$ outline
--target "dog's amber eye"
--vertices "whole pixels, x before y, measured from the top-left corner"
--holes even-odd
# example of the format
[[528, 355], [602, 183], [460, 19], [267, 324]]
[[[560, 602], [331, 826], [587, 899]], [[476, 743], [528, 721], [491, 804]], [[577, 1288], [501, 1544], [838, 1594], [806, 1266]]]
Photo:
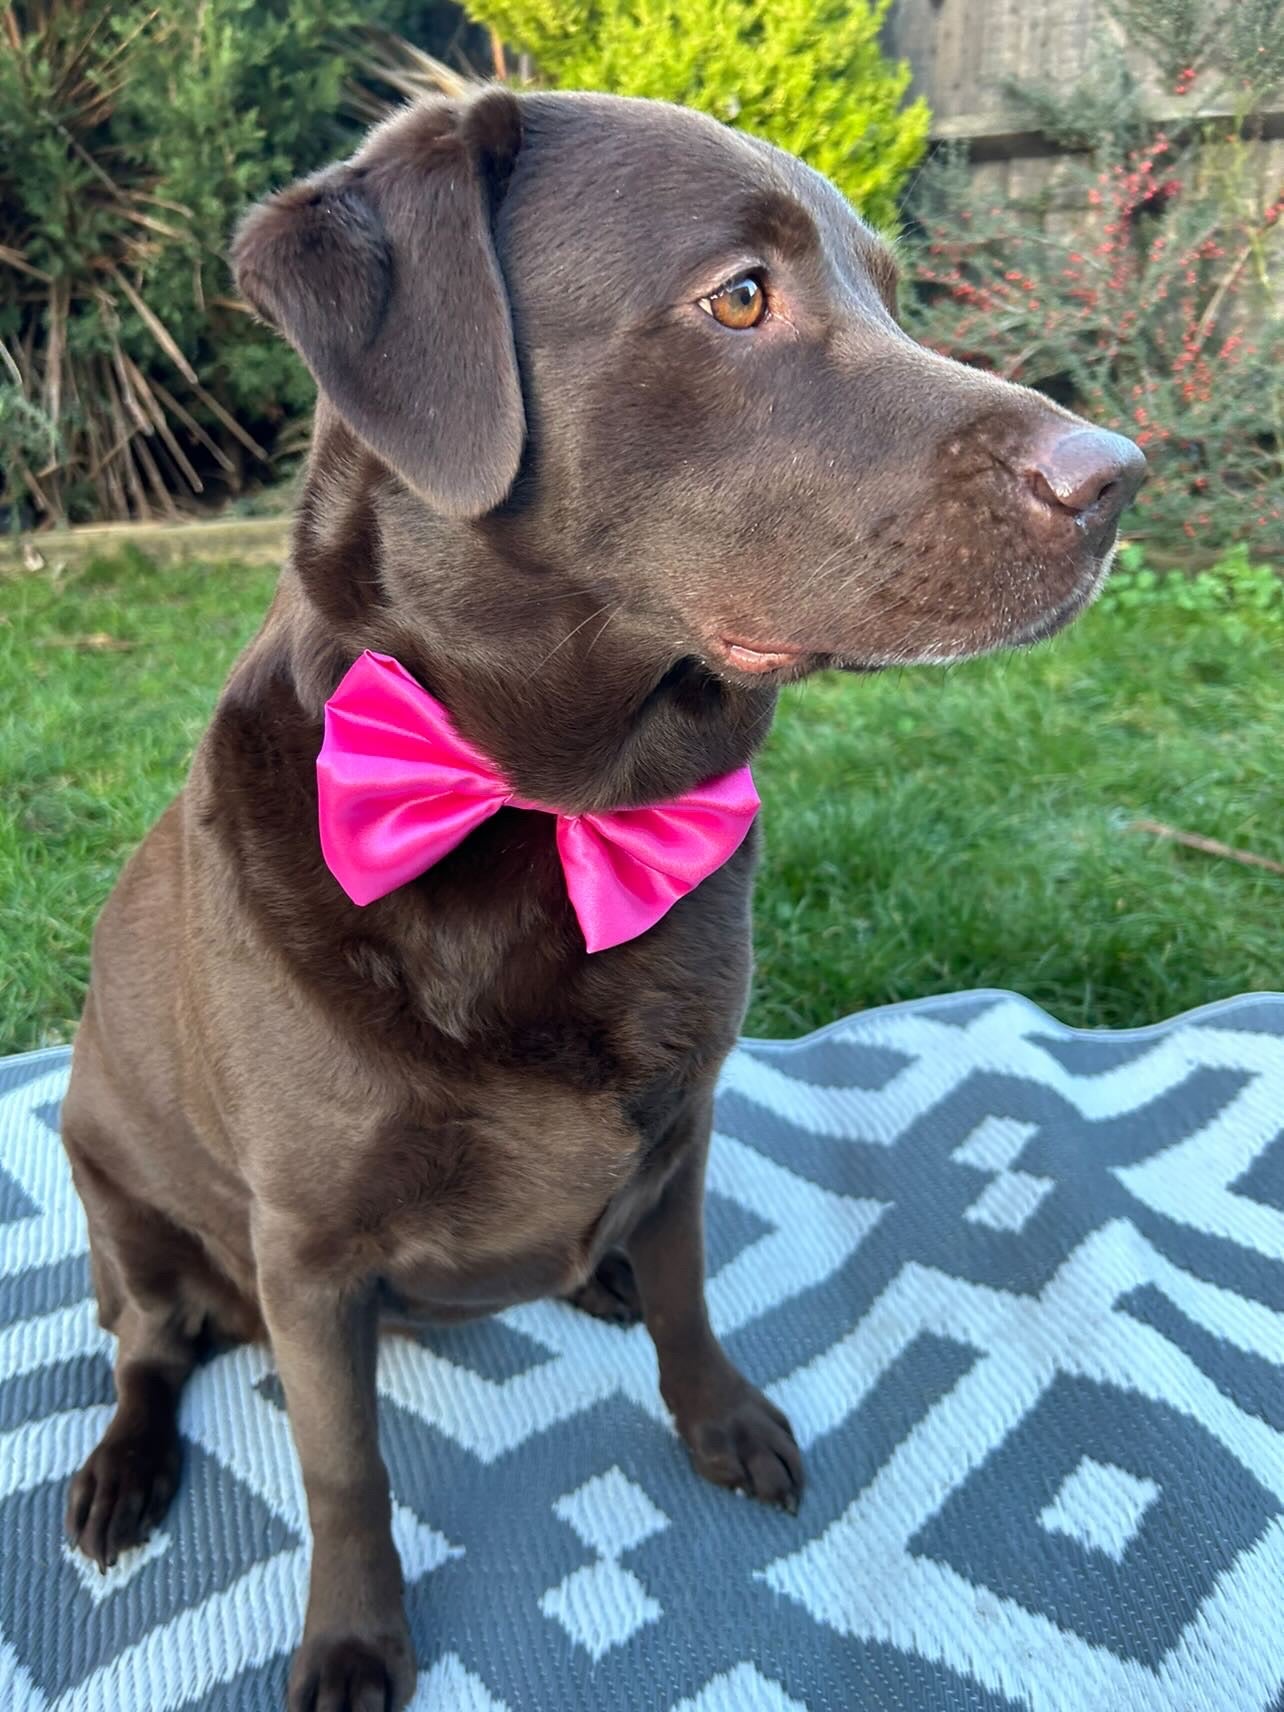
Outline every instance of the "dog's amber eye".
[[763, 319], [767, 308], [766, 294], [758, 277], [748, 274], [729, 282], [701, 301], [701, 305], [722, 325], [733, 330], [746, 330], [755, 326]]

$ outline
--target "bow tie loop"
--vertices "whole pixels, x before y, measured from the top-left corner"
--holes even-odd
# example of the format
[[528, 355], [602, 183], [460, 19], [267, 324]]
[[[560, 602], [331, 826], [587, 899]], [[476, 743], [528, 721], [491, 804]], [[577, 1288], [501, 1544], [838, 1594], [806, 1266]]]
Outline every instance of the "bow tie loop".
[[670, 801], [651, 806], [572, 815], [518, 797], [497, 767], [458, 731], [447, 709], [390, 656], [367, 651], [353, 664], [326, 705], [324, 741], [317, 762], [320, 838], [326, 864], [352, 902], [365, 906], [434, 866], [505, 805], [555, 815], [557, 847], [571, 901], [591, 952], [610, 948], [646, 932], [682, 897], [727, 861], [744, 840], [760, 805], [748, 767], [719, 776]]

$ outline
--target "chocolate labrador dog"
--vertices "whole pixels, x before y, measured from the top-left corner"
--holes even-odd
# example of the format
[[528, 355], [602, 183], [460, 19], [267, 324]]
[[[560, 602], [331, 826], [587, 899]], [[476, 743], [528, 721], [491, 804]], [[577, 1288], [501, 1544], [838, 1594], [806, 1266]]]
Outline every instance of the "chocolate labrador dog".
[[[691, 802], [742, 768], [767, 733], [780, 685], [817, 670], [947, 661], [1047, 637], [1091, 601], [1144, 464], [1137, 449], [1034, 394], [919, 348], [897, 326], [894, 258], [835, 190], [792, 157], [692, 113], [646, 101], [496, 90], [410, 108], [375, 131], [355, 157], [271, 198], [247, 217], [234, 246], [240, 289], [301, 353], [320, 386], [314, 440], [287, 566], [263, 628], [233, 669], [182, 791], [127, 866], [100, 919], [63, 1132], [87, 1213], [101, 1322], [118, 1337], [115, 1418], [69, 1489], [68, 1534], [101, 1567], [146, 1537], [179, 1479], [178, 1395], [201, 1352], [232, 1340], [271, 1339], [302, 1469], [314, 1542], [309, 1607], [288, 1690], [294, 1710], [401, 1707], [416, 1675], [376, 1428], [375, 1344], [381, 1320], [474, 1315], [550, 1293], [612, 1320], [642, 1317], [656, 1344], [662, 1392], [699, 1475], [793, 1510], [804, 1480], [790, 1425], [719, 1347], [704, 1309], [701, 1205], [713, 1086], [747, 999], [755, 836], [743, 829], [639, 931], [591, 951], [570, 894], [564, 831]], [[330, 870], [317, 827], [325, 708], [356, 661], [372, 659], [443, 717], [464, 752], [504, 783], [491, 808], [446, 852], [369, 902], [354, 902]]]

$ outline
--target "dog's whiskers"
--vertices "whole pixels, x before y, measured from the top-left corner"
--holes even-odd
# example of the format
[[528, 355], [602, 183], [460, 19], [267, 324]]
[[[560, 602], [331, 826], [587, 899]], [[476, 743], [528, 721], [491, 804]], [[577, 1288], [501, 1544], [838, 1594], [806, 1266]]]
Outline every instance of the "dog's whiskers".
[[612, 603], [608, 602], [591, 613], [562, 637], [523, 679], [523, 684], [528, 683], [546, 667], [551, 659], [593, 620], [607, 613], [609, 619], [621, 603]]
[[584, 658], [587, 659], [613, 620], [617, 616], [624, 604], [624, 599], [622, 598], [611, 606], [602, 625], [592, 638], [585, 652]]
[[807, 593], [819, 583], [826, 573], [834, 567], [848, 549], [841, 545], [821, 560], [806, 576], [794, 592], [794, 599]]

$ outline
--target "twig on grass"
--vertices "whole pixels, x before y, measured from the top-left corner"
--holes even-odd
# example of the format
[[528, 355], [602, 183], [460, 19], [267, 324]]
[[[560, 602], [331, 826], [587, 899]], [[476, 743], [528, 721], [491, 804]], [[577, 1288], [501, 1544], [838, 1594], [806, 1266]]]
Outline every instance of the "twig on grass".
[[1166, 824], [1146, 819], [1138, 819], [1129, 823], [1127, 830], [1146, 833], [1187, 846], [1207, 854], [1231, 860], [1244, 865], [1259, 867], [1276, 874], [1284, 875], [1284, 864], [1258, 854], [1229, 846], [1219, 841], [1196, 834], [1182, 831]]
[[139, 642], [114, 637], [102, 632], [80, 636], [64, 636], [39, 638], [36, 644], [41, 647], [62, 648], [91, 652], [120, 652], [131, 651], [140, 646]]

